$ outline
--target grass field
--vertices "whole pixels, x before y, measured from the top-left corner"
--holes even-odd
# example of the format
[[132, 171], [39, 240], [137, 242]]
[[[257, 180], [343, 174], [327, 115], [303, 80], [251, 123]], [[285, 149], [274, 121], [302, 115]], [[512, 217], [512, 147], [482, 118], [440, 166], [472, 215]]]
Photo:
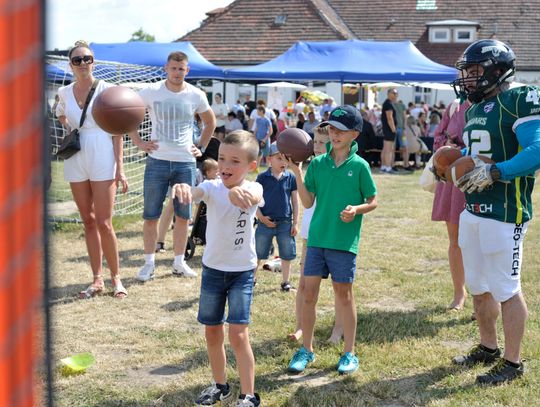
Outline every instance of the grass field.
[[[446, 230], [443, 223], [430, 221], [432, 195], [418, 188], [418, 174], [395, 176], [374, 174], [379, 191], [379, 207], [365, 217], [355, 290], [358, 311], [357, 348], [361, 369], [350, 377], [340, 377], [334, 369], [342, 348], [327, 343], [333, 323], [333, 297], [330, 284], [323, 282], [318, 308], [315, 336], [316, 361], [300, 376], [287, 375], [286, 365], [298, 345], [287, 341], [285, 336], [294, 328], [294, 293], [280, 293], [278, 275], [260, 271], [252, 311], [251, 339], [256, 361], [256, 387], [265, 406], [539, 406], [540, 382], [540, 251], [540, 225], [533, 219], [526, 239], [522, 281], [530, 312], [524, 343], [523, 357], [527, 360], [527, 372], [522, 380], [499, 388], [479, 388], [474, 384], [475, 376], [486, 368], [466, 369], [452, 366], [449, 360], [478, 341], [477, 327], [471, 320], [471, 300], [463, 312], [450, 312], [445, 309], [451, 300], [452, 292], [446, 254], [447, 245]], [[123, 301], [115, 300], [107, 278], [108, 295], [84, 301], [76, 299], [76, 293], [88, 284], [91, 276], [81, 226], [64, 227], [51, 234], [52, 249], [54, 338], [55, 360], [80, 352], [92, 352], [97, 361], [85, 374], [72, 376], [55, 375], [55, 394], [57, 406], [188, 406], [211, 380], [202, 327], [196, 320], [200, 279], [175, 278], [171, 274], [172, 252], [157, 255], [156, 279], [142, 286], [134, 279], [142, 262], [142, 222], [137, 215], [115, 220], [120, 247], [122, 274], [130, 295]], [[229, 348], [229, 379], [235, 390], [239, 388], [233, 355]], [[199, 272], [202, 247], [198, 247], [190, 265]], [[298, 265], [295, 261], [293, 268], [296, 282]], [[539, 195], [536, 191], [534, 201], [539, 205]], [[170, 234], [166, 245], [171, 247]]]

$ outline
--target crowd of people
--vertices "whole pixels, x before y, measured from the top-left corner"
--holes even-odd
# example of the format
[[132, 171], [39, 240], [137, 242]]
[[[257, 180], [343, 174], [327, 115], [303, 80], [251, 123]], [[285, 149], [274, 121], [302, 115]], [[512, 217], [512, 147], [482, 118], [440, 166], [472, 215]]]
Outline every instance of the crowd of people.
[[[481, 340], [468, 354], [456, 357], [454, 363], [462, 365], [498, 363], [485, 374], [477, 376], [477, 383], [491, 385], [513, 380], [525, 372], [520, 353], [527, 311], [520, 284], [522, 245], [532, 212], [531, 199], [534, 171], [539, 168], [540, 126], [538, 89], [531, 87], [507, 89], [515, 67], [513, 50], [493, 39], [471, 44], [457, 65], [461, 73], [454, 85], [461, 99], [446, 107], [406, 106], [398, 99], [397, 89], [389, 89], [383, 107], [367, 110], [348, 105], [337, 106], [328, 98], [319, 109], [301, 97], [294, 107], [295, 122], [268, 108], [262, 100], [235, 103], [230, 110], [217, 93], [211, 107], [204, 92], [184, 81], [189, 72], [188, 56], [178, 51], [170, 54], [165, 64], [166, 79], [139, 91], [153, 123], [150, 139], [142, 139], [137, 132], [128, 133], [134, 144], [148, 154], [144, 174], [143, 244], [144, 262], [137, 277], [140, 282], [149, 282], [155, 275], [155, 254], [164, 250], [163, 234], [174, 216], [172, 274], [183, 277], [198, 277], [184, 258], [193, 202], [204, 202], [207, 207], [206, 247], [203, 253], [198, 320], [204, 327], [213, 383], [195, 400], [199, 406], [231, 401], [232, 391], [226, 377], [225, 321], [240, 380], [240, 394], [236, 406], [258, 406], [262, 402], [255, 390], [255, 362], [248, 332], [257, 269], [269, 256], [274, 238], [282, 264], [281, 292], [291, 292], [290, 267], [296, 256], [296, 236], [299, 231], [299, 202], [306, 208], [299, 233], [304, 241], [296, 303], [296, 326], [288, 338], [303, 343], [290, 360], [288, 371], [300, 374], [315, 358], [313, 343], [317, 299], [322, 280], [330, 278], [335, 296], [335, 325], [330, 340], [335, 343], [344, 340], [343, 350], [336, 367], [340, 374], [354, 373], [360, 365], [355, 352], [356, 308], [353, 292], [363, 216], [377, 208], [377, 188], [368, 162], [361, 156], [368, 138], [382, 138], [381, 174], [395, 174], [395, 149], [401, 150], [404, 170], [413, 171], [409, 158], [415, 139], [432, 137], [434, 149], [447, 146], [463, 148], [463, 155], [472, 155], [476, 167], [454, 183], [439, 183], [435, 195], [432, 220], [446, 222], [449, 244], [448, 255], [455, 294], [449, 308], [456, 311], [464, 307], [467, 286], [474, 299], [474, 307]], [[122, 169], [122, 137], [102, 132], [89, 113], [80, 130], [82, 150], [64, 162], [64, 176], [69, 182], [84, 225], [93, 283], [78, 295], [89, 299], [105, 290], [101, 262], [104, 255], [110, 269], [115, 298], [124, 298], [128, 294], [120, 279], [118, 245], [111, 220], [117, 184], [126, 192], [128, 184]], [[86, 43], [78, 41], [68, 54], [75, 81], [59, 90], [55, 113], [67, 132], [78, 125], [84, 105], [110, 85], [93, 77], [93, 53]], [[314, 138], [315, 155], [305, 170], [280, 152], [274, 137], [288, 126], [300, 127]], [[496, 323], [501, 308], [505, 339], [504, 353], [498, 348]], [[167, 196], [173, 197], [164, 229], [157, 228]], [[263, 158], [268, 168], [253, 181], [246, 180], [248, 173], [256, 171]], [[476, 158], [476, 153], [489, 154], [496, 164], [489, 164]], [[197, 167], [201, 167], [206, 179], [196, 184]]]

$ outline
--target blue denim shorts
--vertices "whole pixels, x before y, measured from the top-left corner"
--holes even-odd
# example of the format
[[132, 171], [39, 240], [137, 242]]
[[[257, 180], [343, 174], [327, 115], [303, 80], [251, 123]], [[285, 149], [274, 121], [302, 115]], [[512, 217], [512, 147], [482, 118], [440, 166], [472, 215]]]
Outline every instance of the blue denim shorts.
[[[199, 302], [198, 320], [201, 324], [214, 326], [223, 324], [225, 322], [232, 324], [249, 324], [250, 320], [250, 311], [252, 300], [253, 292], [254, 270], [250, 270], [241, 272], [226, 272], [210, 268], [202, 264], [202, 275], [201, 288]], [[225, 320], [225, 305], [228, 301], [228, 316]]]
[[332, 281], [339, 283], [350, 283], [354, 282], [356, 270], [356, 254], [346, 251], [313, 247], [308, 246], [306, 256], [304, 267], [304, 276], [319, 276], [326, 279], [330, 274], [332, 277]]
[[275, 236], [278, 244], [279, 252], [279, 257], [284, 260], [292, 260], [296, 258], [296, 244], [294, 236], [291, 236], [291, 230], [292, 224], [290, 220], [286, 220], [282, 221], [275, 221], [276, 227], [271, 229], [262, 223], [258, 223], [255, 235], [257, 259], [262, 260], [268, 258], [273, 237]]
[[[149, 156], [146, 159], [146, 164], [144, 176], [144, 203], [143, 218], [148, 220], [159, 219], [162, 213], [163, 203], [167, 195], [168, 188], [177, 183], [185, 183], [193, 186], [195, 181], [195, 173], [196, 171], [195, 162], [175, 162], [156, 159]], [[190, 219], [191, 215], [191, 205], [186, 205], [180, 204], [176, 198], [174, 201], [174, 211], [177, 216], [186, 219]]]

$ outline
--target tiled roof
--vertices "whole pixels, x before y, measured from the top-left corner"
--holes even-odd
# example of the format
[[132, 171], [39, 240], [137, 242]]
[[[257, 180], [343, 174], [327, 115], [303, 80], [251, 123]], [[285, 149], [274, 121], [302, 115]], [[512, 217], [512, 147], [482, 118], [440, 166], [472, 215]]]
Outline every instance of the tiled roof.
[[[540, 70], [540, 30], [536, 29], [540, 22], [540, 0], [496, 0], [486, 1], [454, 0], [433, 0], [428, 3], [437, 7], [431, 10], [417, 10], [418, 3], [425, 5], [427, 1], [403, 0], [386, 0], [382, 3], [362, 2], [346, 0], [236, 0], [223, 10], [216, 10], [199, 27], [178, 40], [189, 41], [210, 61], [219, 65], [248, 65], [261, 63], [280, 55], [297, 41], [330, 41], [351, 38], [393, 41], [410, 40], [429, 58], [446, 65], [453, 65], [467, 44], [445, 43], [429, 43], [426, 24], [446, 20], [463, 20], [480, 23], [477, 39], [494, 37], [507, 43], [516, 52], [518, 70]], [[274, 25], [275, 17], [281, 14], [288, 16], [284, 25]]]
[[358, 3], [347, 0], [327, 0], [359, 39], [389, 40], [400, 40], [409, 39], [428, 57], [440, 63], [451, 66], [468, 44], [433, 44], [428, 41], [426, 23], [442, 20], [464, 20], [478, 22], [481, 26], [477, 35], [477, 39], [490, 38], [494, 33], [498, 39], [507, 43], [516, 52], [518, 69], [529, 69], [540, 70], [540, 30], [534, 29], [540, 22], [540, 0], [501, 0], [481, 1], [459, 0], [435, 0], [436, 10], [416, 10], [418, 1], [412, 0], [385, 0], [382, 7], [359, 7]]
[[[210, 17], [203, 21], [201, 27], [189, 33], [179, 40], [190, 41], [203, 55], [207, 59], [218, 65], [250, 65], [265, 62], [281, 54], [291, 47], [297, 41], [332, 41], [344, 39], [344, 35], [325, 20], [310, 0], [236, 0], [227, 7], [223, 13]], [[276, 25], [274, 22], [277, 15], [286, 15], [286, 22], [282, 25]]]

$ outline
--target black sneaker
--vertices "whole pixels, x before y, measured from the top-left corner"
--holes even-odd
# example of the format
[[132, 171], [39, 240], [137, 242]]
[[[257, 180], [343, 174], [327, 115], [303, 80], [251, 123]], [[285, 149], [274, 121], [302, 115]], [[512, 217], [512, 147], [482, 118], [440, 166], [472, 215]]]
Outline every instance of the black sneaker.
[[416, 170], [413, 167], [409, 166], [405, 167], [402, 168], [406, 171], [413, 172]]
[[481, 363], [485, 364], [489, 364], [497, 361], [501, 356], [501, 352], [498, 347], [494, 352], [490, 352], [482, 345], [480, 344], [475, 346], [470, 350], [468, 354], [458, 356], [453, 359], [453, 363], [459, 365], [466, 366], [470, 366]]
[[525, 370], [524, 368], [524, 364], [520, 363], [518, 367], [514, 367], [508, 363], [511, 363], [504, 359], [501, 359], [493, 368], [483, 375], [479, 375], [476, 379], [476, 383], [482, 385], [499, 385], [504, 383], [509, 382], [523, 375]]
[[156, 246], [155, 253], [164, 253], [166, 251], [165, 247], [164, 242], [157, 242]]
[[289, 292], [290, 291], [292, 287], [290, 283], [288, 281], [286, 282], [282, 282], [281, 285], [281, 291], [285, 292]]
[[198, 405], [209, 406], [214, 405], [220, 402], [226, 405], [232, 396], [232, 393], [228, 384], [222, 385], [213, 383], [212, 385], [207, 388], [203, 390], [195, 402]]
[[260, 405], [260, 397], [257, 392], [256, 394], [255, 392], [254, 396], [248, 396], [244, 394], [240, 394], [240, 395], [237, 401], [236, 407], [256, 407]]

